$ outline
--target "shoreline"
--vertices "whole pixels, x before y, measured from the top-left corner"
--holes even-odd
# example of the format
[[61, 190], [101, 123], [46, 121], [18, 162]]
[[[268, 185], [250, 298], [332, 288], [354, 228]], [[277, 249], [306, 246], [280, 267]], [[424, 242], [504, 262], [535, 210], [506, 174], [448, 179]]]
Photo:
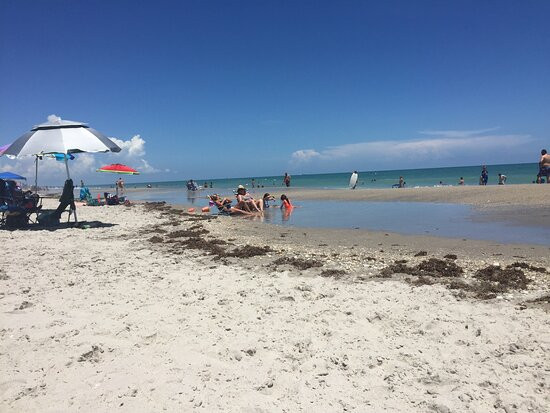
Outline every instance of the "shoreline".
[[[512, 184], [508, 185], [419, 187], [403, 188], [390, 188], [380, 189], [359, 188], [355, 190], [345, 189], [328, 189], [291, 187], [287, 188], [280, 187], [247, 188], [250, 192], [257, 195], [266, 192], [277, 194], [284, 193], [297, 200], [331, 200], [354, 201], [397, 201], [470, 204], [480, 208], [511, 206], [521, 206], [548, 207], [548, 199], [550, 199], [550, 184]], [[185, 188], [163, 187], [159, 188], [127, 188], [125, 194], [146, 193], [171, 192], [193, 195], [199, 198], [208, 194], [219, 192], [222, 194], [231, 192], [231, 189], [221, 188], [210, 188], [193, 192], [185, 190]], [[92, 188], [92, 192], [114, 192], [113, 188]]]

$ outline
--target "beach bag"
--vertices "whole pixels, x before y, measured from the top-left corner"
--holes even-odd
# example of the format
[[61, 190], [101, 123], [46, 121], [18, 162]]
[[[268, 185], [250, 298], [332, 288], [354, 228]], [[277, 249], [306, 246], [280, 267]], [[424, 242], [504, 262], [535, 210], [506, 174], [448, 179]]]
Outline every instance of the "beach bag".
[[56, 213], [56, 211], [47, 211], [49, 212], [44, 212], [38, 215], [38, 220], [39, 224], [43, 226], [48, 227], [58, 226], [60, 223], [60, 218], [59, 214]]

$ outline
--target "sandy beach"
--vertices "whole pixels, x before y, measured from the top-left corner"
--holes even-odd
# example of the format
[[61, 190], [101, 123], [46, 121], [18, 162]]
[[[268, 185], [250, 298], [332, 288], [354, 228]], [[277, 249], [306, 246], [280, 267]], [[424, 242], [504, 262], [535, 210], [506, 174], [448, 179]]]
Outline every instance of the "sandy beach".
[[548, 315], [550, 287], [548, 247], [413, 236], [364, 231], [283, 228], [246, 219], [192, 215], [162, 203], [123, 207], [79, 207], [79, 219], [88, 223], [83, 228], [0, 232], [8, 261], [0, 268], [2, 338], [0, 364], [2, 371], [0, 410], [5, 411], [216, 411], [406, 411], [433, 412], [475, 411], [544, 412], [548, 404], [550, 332]]

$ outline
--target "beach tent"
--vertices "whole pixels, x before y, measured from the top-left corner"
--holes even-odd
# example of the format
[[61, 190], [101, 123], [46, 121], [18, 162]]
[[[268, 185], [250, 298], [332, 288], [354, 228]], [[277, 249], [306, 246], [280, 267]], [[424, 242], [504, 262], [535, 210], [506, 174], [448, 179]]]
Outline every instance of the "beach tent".
[[3, 172], [1, 173], [0, 174], [0, 179], [9, 180], [26, 180], [26, 178], [17, 174], [15, 174], [11, 172]]
[[[50, 154], [61, 154], [68, 155], [76, 153], [81, 153], [120, 152], [121, 148], [101, 133], [91, 128], [86, 124], [79, 122], [64, 120], [55, 116], [50, 116], [47, 122], [36, 126], [13, 142], [2, 154], [15, 157], [34, 156], [42, 156]], [[63, 156], [66, 168], [67, 179], [70, 179], [68, 160], [68, 156]]]

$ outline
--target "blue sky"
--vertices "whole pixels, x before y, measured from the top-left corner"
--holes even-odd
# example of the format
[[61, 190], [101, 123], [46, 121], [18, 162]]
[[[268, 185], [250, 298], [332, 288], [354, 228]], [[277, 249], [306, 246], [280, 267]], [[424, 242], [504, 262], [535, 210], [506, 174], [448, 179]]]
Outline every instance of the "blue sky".
[[[90, 181], [103, 181], [92, 171], [102, 162], [121, 161], [142, 169], [141, 181], [176, 180], [196, 178], [349, 171], [537, 161], [540, 148], [550, 146], [550, 1], [542, 1], [209, 1], [4, 1], [0, 5], [0, 145], [8, 143], [53, 113], [65, 119], [83, 121], [125, 144], [121, 155], [92, 155], [74, 163], [75, 172]], [[15, 161], [1, 157], [0, 168], [27, 172], [31, 166], [27, 160]], [[45, 166], [44, 179], [58, 180], [59, 165]]]

